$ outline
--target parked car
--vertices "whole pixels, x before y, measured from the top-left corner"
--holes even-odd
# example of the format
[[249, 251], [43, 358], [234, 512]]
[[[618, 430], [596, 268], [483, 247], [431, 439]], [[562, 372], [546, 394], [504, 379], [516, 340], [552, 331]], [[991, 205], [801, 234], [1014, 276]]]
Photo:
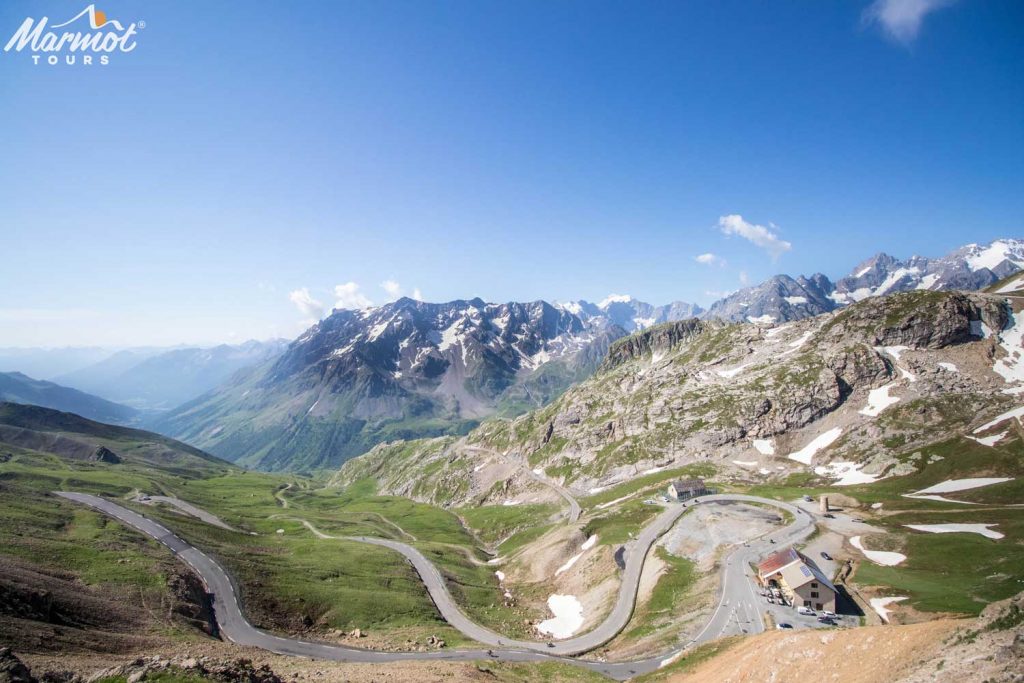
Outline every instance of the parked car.
[[776, 625], [776, 629], [782, 630], [789, 629], [793, 629], [793, 626], [790, 624], [785, 622], [781, 622]]
[[827, 552], [823, 551], [820, 554], [823, 559], [831, 561], [833, 559]]
[[803, 606], [799, 606], [797, 609], [798, 614], [806, 616], [816, 616], [815, 611], [810, 608]]
[[836, 625], [836, 622], [831, 618], [825, 616], [821, 616], [816, 620], [820, 623], [828, 625]]
[[853, 520], [851, 521], [858, 523], [865, 523], [865, 520], [862, 518], [853, 518]]
[[831, 611], [827, 610], [823, 610], [822, 612], [822, 616], [834, 619], [838, 618], [837, 614]]
[[808, 495], [804, 495], [802, 499], [806, 502], [813, 502], [813, 501], [812, 497]]

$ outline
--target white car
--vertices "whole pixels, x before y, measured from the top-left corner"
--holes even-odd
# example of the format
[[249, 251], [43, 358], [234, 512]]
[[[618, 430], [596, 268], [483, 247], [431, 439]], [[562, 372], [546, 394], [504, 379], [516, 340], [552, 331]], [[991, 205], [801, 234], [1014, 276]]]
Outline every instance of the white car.
[[822, 612], [822, 616], [835, 619], [838, 615], [835, 613], [831, 611], [827, 610], [823, 610]]
[[814, 616], [816, 615], [815, 611], [807, 607], [803, 606], [799, 606], [797, 609], [798, 614], [809, 616]]

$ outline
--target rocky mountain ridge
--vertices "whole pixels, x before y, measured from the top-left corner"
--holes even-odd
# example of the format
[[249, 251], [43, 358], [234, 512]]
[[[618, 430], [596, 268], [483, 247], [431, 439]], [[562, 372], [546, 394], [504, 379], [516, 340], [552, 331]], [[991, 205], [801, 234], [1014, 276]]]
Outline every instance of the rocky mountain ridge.
[[718, 302], [707, 311], [681, 301], [659, 308], [627, 296], [613, 295], [596, 304], [580, 301], [553, 305], [543, 301], [496, 304], [476, 299], [434, 304], [403, 298], [376, 308], [336, 311], [306, 331], [279, 358], [238, 376], [207, 395], [176, 408], [153, 425], [156, 429], [247, 465], [270, 469], [305, 469], [335, 465], [384, 441], [464, 433], [491, 414], [509, 417], [543, 406], [598, 367], [611, 343], [627, 334], [698, 316], [708, 323], [718, 320], [766, 324], [807, 318], [841, 309], [868, 297], [865, 293], [984, 284], [1024, 266], [1024, 242], [1001, 240], [986, 246], [971, 245], [934, 262], [916, 257], [905, 263], [883, 254], [870, 259], [837, 285], [822, 274], [794, 279], [783, 274]]
[[984, 424], [1013, 407], [1016, 394], [1024, 392], [1024, 351], [1021, 347], [1020, 300], [977, 293], [917, 291], [867, 299], [835, 312], [778, 326], [688, 320], [656, 326], [614, 342], [600, 371], [547, 406], [512, 420], [490, 420], [460, 441], [384, 445], [344, 466], [337, 480], [342, 483], [370, 475], [377, 479], [382, 491], [453, 504], [498, 502], [524, 483], [503, 468], [485, 467], [478, 453], [489, 451], [584, 494], [660, 469], [706, 462], [747, 480], [783, 479], [791, 473], [808, 473], [842, 485], [866, 482], [913, 471], [915, 451], [939, 439], [965, 434], [984, 443], [994, 440], [1002, 427]]

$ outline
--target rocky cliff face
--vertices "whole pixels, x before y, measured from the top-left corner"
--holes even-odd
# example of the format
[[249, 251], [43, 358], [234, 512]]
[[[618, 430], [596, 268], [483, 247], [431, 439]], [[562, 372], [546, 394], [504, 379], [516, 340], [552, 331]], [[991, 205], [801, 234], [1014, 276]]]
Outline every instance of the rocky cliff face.
[[[383, 482], [414, 478], [416, 468], [429, 468], [448, 496], [464, 501], [506, 497], [509, 485], [494, 486], [511, 476], [513, 488], [523, 483], [507, 470], [479, 467], [470, 451], [500, 453], [525, 468], [535, 469], [581, 493], [626, 480], [653, 469], [706, 461], [746, 478], [769, 479], [803, 472], [861, 482], [906, 471], [905, 456], [924, 444], [965, 431], [1013, 405], [1012, 396], [1023, 387], [994, 371], [995, 365], [1013, 354], [1016, 319], [1004, 298], [974, 293], [921, 291], [869, 299], [833, 313], [779, 326], [719, 323], [691, 320], [654, 327], [614, 343], [600, 371], [544, 408], [510, 421], [490, 421], [460, 441], [420, 443], [400, 477], [392, 477], [385, 452], [376, 453], [373, 475]], [[362, 458], [341, 472], [341, 482], [361, 467], [367, 475]]]

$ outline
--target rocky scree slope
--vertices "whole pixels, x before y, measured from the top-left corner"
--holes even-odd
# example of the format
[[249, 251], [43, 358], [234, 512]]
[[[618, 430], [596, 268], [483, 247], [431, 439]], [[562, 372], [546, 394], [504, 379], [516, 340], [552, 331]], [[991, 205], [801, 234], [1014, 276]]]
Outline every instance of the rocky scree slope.
[[[1017, 319], [1003, 297], [975, 293], [918, 291], [865, 300], [833, 313], [775, 327], [690, 320], [657, 326], [615, 342], [599, 372], [546, 407], [512, 420], [490, 420], [461, 440], [387, 444], [347, 464], [336, 477], [339, 484], [372, 475], [383, 490], [442, 503], [499, 502], [527, 485], [521, 474], [527, 468], [585, 493], [658, 469], [705, 461], [752, 480], [779, 478], [793, 472], [810, 472], [845, 483], [861, 483], [914, 470], [899, 457], [916, 447], [963, 432], [1014, 405], [1014, 384], [992, 369], [1005, 356]], [[482, 453], [501, 455], [492, 467]]]

